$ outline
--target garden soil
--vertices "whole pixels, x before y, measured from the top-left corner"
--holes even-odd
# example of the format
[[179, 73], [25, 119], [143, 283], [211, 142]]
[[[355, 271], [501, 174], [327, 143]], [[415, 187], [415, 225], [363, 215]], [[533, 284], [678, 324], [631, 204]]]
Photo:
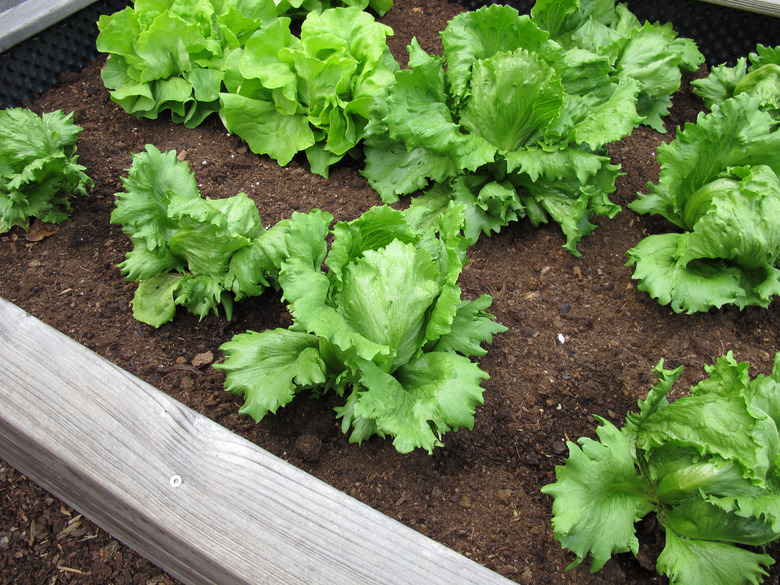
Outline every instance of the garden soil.
[[[652, 368], [663, 358], [667, 367], [685, 366], [674, 398], [705, 376], [704, 367], [731, 350], [739, 361], [750, 361], [752, 375], [770, 373], [780, 330], [780, 304], [742, 310], [730, 308], [693, 315], [677, 314], [637, 290], [624, 253], [649, 234], [671, 230], [662, 220], [638, 216], [626, 208], [613, 219], [597, 218], [598, 228], [580, 243], [581, 258], [564, 250], [561, 230], [554, 224], [535, 229], [523, 220], [473, 246], [460, 280], [465, 298], [493, 295], [492, 313], [509, 329], [496, 337], [480, 364], [491, 377], [483, 383], [485, 403], [477, 408], [474, 428], [448, 434], [434, 453], [397, 454], [390, 441], [375, 438], [360, 446], [347, 442], [333, 411], [339, 399], [302, 397], [258, 424], [237, 413], [242, 400], [223, 391], [224, 374], [210, 367], [225, 358], [218, 347], [238, 333], [290, 325], [290, 316], [275, 292], [237, 304], [233, 321], [211, 315], [202, 320], [180, 311], [173, 322], [156, 329], [133, 320], [130, 303], [136, 284], [124, 282], [117, 267], [130, 247], [129, 238], [108, 220], [134, 154], [151, 144], [164, 151], [173, 149], [189, 164], [205, 197], [219, 198], [245, 192], [256, 201], [266, 226], [300, 211], [324, 209], [340, 220], [350, 220], [382, 201], [360, 174], [360, 161], [344, 162], [333, 168], [329, 180], [311, 173], [302, 159], [283, 167], [266, 157], [252, 154], [238, 137], [229, 135], [216, 117], [194, 130], [161, 120], [136, 120], [111, 101], [99, 75], [103, 57], [79, 73], [64, 75], [59, 85], [25, 105], [40, 113], [59, 109], [75, 112], [75, 122], [84, 128], [78, 143], [80, 160], [96, 183], [88, 197], [76, 199], [71, 220], [51, 230], [35, 225], [29, 235], [16, 228], [0, 238], [0, 295], [130, 372], [265, 449], [417, 531], [522, 584], [643, 584], [667, 582], [656, 574], [654, 562], [662, 544], [662, 533], [652, 519], [639, 523], [639, 559], [628, 553], [613, 558], [600, 572], [590, 574], [588, 562], [566, 571], [574, 556], [560, 547], [551, 531], [551, 498], [539, 492], [568, 454], [566, 441], [595, 434], [597, 414], [619, 426], [653, 384]], [[0, 581], [4, 584], [171, 584], [175, 580], [0, 461]], [[676, 95], [665, 135], [642, 126], [609, 150], [623, 171], [611, 200], [624, 207], [659, 176], [655, 147], [674, 138], [676, 128], [694, 120], [703, 107], [686, 80]], [[441, 53], [439, 32], [462, 7], [442, 0], [399, 0], [383, 21], [395, 30], [388, 43], [399, 62], [406, 64], [406, 47], [414, 35], [428, 52]], [[775, 568], [765, 583], [780, 582]]]

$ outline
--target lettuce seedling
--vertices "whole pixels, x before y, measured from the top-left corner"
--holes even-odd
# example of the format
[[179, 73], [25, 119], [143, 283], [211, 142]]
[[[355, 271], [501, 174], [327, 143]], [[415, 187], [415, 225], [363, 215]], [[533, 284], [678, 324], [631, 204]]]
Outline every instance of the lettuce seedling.
[[659, 379], [644, 401], [639, 401], [639, 413], [629, 414], [622, 430], [599, 416], [598, 440], [579, 438], [579, 445], [569, 442], [569, 458], [556, 469], [556, 483], [545, 485], [541, 491], [554, 497], [552, 526], [557, 539], [578, 557], [569, 567], [576, 566], [590, 554], [593, 572], [601, 568], [613, 554], [630, 551], [636, 556], [639, 546], [634, 524], [653, 511], [665, 535], [665, 546], [656, 562], [656, 569], [676, 585], [759, 585], [773, 561], [771, 556], [755, 549], [780, 539], [780, 352], [775, 357], [772, 375], [750, 379], [747, 362], [737, 363], [730, 352], [705, 369], [710, 376], [690, 389], [690, 394], [669, 403], [667, 396], [683, 367], [665, 371], [662, 360], [654, 370]]
[[637, 287], [677, 312], [693, 313], [732, 303], [741, 308], [751, 305], [766, 307], [780, 291], [780, 271], [776, 268], [780, 257], [780, 134], [777, 130], [777, 119], [763, 107], [764, 97], [743, 92], [718, 104], [713, 103], [711, 112], [700, 114], [695, 124], [686, 124], [671, 143], [659, 145], [657, 159], [661, 165], [658, 184], [649, 183], [651, 191], [628, 205], [639, 214], [658, 214], [670, 221], [679, 231], [648, 236], [627, 252], [629, 265], [637, 264], [633, 278], [639, 281]]
[[485, 312], [491, 303], [490, 296], [465, 301], [456, 282], [465, 261], [465, 240], [462, 234], [463, 208], [454, 204], [424, 232], [415, 231], [403, 213], [386, 206], [375, 207], [353, 221], [336, 223], [331, 232], [333, 239], [329, 252], [325, 239], [287, 237], [288, 255], [281, 264], [279, 283], [293, 319], [291, 327], [239, 334], [221, 347], [227, 359], [213, 367], [226, 371], [226, 390], [245, 397], [240, 412], [259, 420], [290, 402], [302, 390], [318, 395], [331, 390], [346, 398], [344, 405], [336, 408], [344, 433], [350, 432], [350, 441], [360, 443], [373, 435], [391, 436], [397, 451], [408, 452], [418, 447], [431, 452], [448, 430], [473, 426], [475, 406], [483, 401], [480, 382], [488, 377], [470, 357], [485, 355], [480, 343], [506, 329]]
[[267, 231], [263, 226], [255, 203], [243, 193], [228, 198], [211, 200], [202, 198], [188, 164], [177, 159], [175, 151], [162, 152], [148, 144], [145, 152], [133, 155], [133, 165], [123, 182], [126, 192], [117, 194], [116, 207], [111, 216], [111, 223], [122, 225], [123, 231], [130, 236], [134, 246], [119, 267], [127, 280], [140, 282], [132, 302], [134, 318], [157, 327], [173, 319], [177, 306], [181, 305], [201, 318], [222, 307], [229, 319], [232, 315], [233, 302], [249, 296], [258, 296], [268, 287], [277, 287], [278, 270], [286, 253], [284, 243], [289, 233], [298, 238], [322, 238], [322, 233], [309, 231], [312, 218], [327, 214], [312, 212], [311, 216], [300, 216], [299, 221], [283, 220]]
[[298, 152], [305, 152], [312, 171], [326, 177], [330, 166], [352, 151], [363, 138], [365, 128], [370, 118], [370, 107], [375, 99], [382, 100], [398, 66], [387, 47], [386, 38], [393, 31], [359, 8], [333, 8], [320, 13], [310, 13], [300, 26], [300, 39], [291, 32], [289, 18], [280, 18], [264, 25], [247, 41], [245, 47], [231, 54], [225, 76], [226, 90], [220, 94], [220, 115], [226, 128], [246, 141], [254, 153], [268, 155], [284, 167]]
[[7, 232], [15, 225], [28, 231], [31, 218], [37, 218], [43, 222], [56, 223], [64, 221], [71, 211], [70, 199], [74, 194], [86, 195], [88, 187], [94, 184], [93, 180], [84, 173], [85, 167], [77, 163], [76, 143], [82, 128], [73, 123], [73, 112], [67, 115], [60, 111], [45, 113], [40, 116], [26, 108], [12, 108], [0, 111], [0, 234]]

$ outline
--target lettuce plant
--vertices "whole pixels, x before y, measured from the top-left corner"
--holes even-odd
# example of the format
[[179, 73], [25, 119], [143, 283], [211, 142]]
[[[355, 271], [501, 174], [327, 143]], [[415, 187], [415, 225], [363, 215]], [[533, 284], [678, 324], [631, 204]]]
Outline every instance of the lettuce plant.
[[301, 25], [299, 39], [290, 31], [290, 18], [280, 18], [266, 24], [251, 37], [243, 48], [231, 54], [225, 77], [226, 90], [220, 94], [220, 115], [226, 128], [246, 141], [253, 152], [268, 155], [284, 167], [299, 152], [305, 152], [313, 172], [327, 176], [329, 167], [352, 151], [363, 138], [372, 102], [384, 96], [398, 66], [387, 48], [386, 37], [392, 33], [390, 28], [375, 21], [371, 15], [356, 8], [333, 8], [320, 13], [310, 13]]
[[668, 145], [659, 145], [657, 159], [661, 165], [658, 184], [649, 184], [651, 190], [628, 205], [636, 213], [661, 215], [676, 227], [678, 231], [648, 236], [627, 252], [629, 265], [636, 265], [633, 278], [639, 281], [637, 287], [676, 311], [691, 313], [733, 303], [741, 308], [750, 305], [766, 307], [780, 291], [780, 272], [777, 267], [780, 255], [780, 134], [777, 130], [777, 119], [763, 107], [764, 97], [743, 92], [718, 104], [713, 103], [711, 112], [699, 115], [696, 124], [687, 124]]
[[613, 217], [620, 208], [609, 201], [620, 167], [611, 164], [605, 146], [628, 135], [641, 121], [663, 130], [660, 117], [668, 107], [668, 96], [679, 86], [680, 70], [694, 68], [704, 60], [692, 41], [677, 39], [670, 27], [640, 23], [623, 7], [610, 2], [568, 0], [561, 2], [537, 1], [529, 18], [510, 7], [494, 5], [455, 16], [442, 33], [443, 58], [427, 55], [414, 40], [410, 46], [409, 69], [398, 72], [386, 102], [379, 103], [368, 133], [364, 174], [386, 203], [433, 185], [423, 196], [412, 201], [416, 216], [430, 218], [445, 208], [451, 199], [467, 205], [466, 233], [472, 241], [525, 216], [535, 227], [552, 219], [560, 225], [567, 239], [564, 248], [578, 256], [577, 243], [594, 228], [593, 215]]
[[[134, 5], [111, 15], [101, 15], [98, 24], [97, 50], [109, 54], [101, 74], [112, 99], [134, 116], [156, 119], [162, 111], [169, 111], [174, 122], [194, 128], [220, 107], [219, 94], [224, 91], [223, 81], [231, 53], [243, 47], [253, 33], [285, 13], [301, 18], [311, 11], [320, 12], [331, 6], [330, 0], [259, 0], [251, 2], [240, 0], [135, 0]], [[383, 15], [392, 5], [392, 0], [346, 0], [343, 4], [361, 9], [370, 6]]]
[[294, 233], [296, 238], [322, 237], [321, 233], [309, 231], [311, 220], [303, 215], [298, 221], [284, 220], [267, 230], [263, 227], [255, 203], [243, 193], [223, 199], [211, 200], [202, 198], [187, 163], [177, 159], [175, 150], [164, 153], [148, 144], [146, 151], [133, 156], [133, 165], [123, 182], [126, 192], [117, 194], [116, 207], [111, 216], [111, 223], [122, 225], [124, 233], [130, 236], [134, 246], [119, 266], [127, 280], [140, 282], [132, 302], [134, 318], [157, 327], [174, 318], [176, 306], [182, 306], [202, 319], [210, 312], [223, 308], [228, 318], [232, 315], [233, 302], [261, 294], [269, 286], [276, 287], [279, 267], [286, 253], [283, 245], [288, 234]]
[[273, 0], [246, 2], [238, 0], [136, 0], [133, 7], [128, 7], [114, 14], [101, 16], [98, 22], [97, 50], [109, 54], [101, 74], [105, 86], [110, 90], [111, 98], [127, 112], [139, 117], [156, 119], [162, 111], [169, 110], [173, 121], [194, 128], [219, 108], [219, 98], [229, 54], [244, 44], [251, 34], [264, 23], [275, 20], [277, 13]]
[[556, 482], [542, 487], [542, 491], [554, 497], [552, 526], [557, 539], [577, 556], [574, 567], [590, 554], [593, 572], [601, 568], [613, 554], [630, 551], [636, 556], [639, 545], [633, 524], [653, 511], [665, 535], [665, 546], [657, 560], [656, 569], [675, 585], [759, 585], [773, 561], [771, 556], [755, 549], [780, 539], [780, 353], [776, 354], [771, 377], [750, 378], [747, 363], [737, 363], [730, 352], [707, 369], [708, 377], [690, 389], [690, 394], [669, 403], [666, 397], [683, 368], [663, 370], [663, 359], [655, 369], [659, 379], [621, 430], [599, 416], [598, 440], [579, 438], [579, 445], [569, 442], [569, 457], [563, 466], [556, 467]]
[[635, 112], [639, 84], [627, 78], [612, 82], [610, 59], [585, 50], [567, 51], [526, 16], [507, 6], [494, 5], [455, 16], [441, 34], [444, 50], [443, 58], [427, 55], [414, 40], [410, 46], [409, 69], [398, 72], [386, 104], [380, 104], [366, 143], [366, 165], [363, 173], [387, 203], [432, 184], [436, 185], [422, 197], [413, 200], [413, 207], [422, 206], [421, 215], [435, 216], [452, 200], [466, 204], [466, 234], [473, 243], [483, 231], [488, 234], [521, 217], [528, 217], [534, 226], [548, 221], [551, 217], [560, 224], [567, 239], [565, 248], [577, 254], [576, 243], [595, 226], [589, 220], [596, 214], [613, 217], [620, 209], [608, 200], [620, 167], [610, 164], [605, 145], [626, 136], [642, 118]]
[[704, 61], [704, 57], [692, 39], [679, 37], [670, 23], [642, 23], [629, 11], [626, 4], [600, 0], [537, 0], [531, 11], [532, 20], [549, 33], [552, 39], [571, 50], [586, 50], [609, 57], [612, 70], [610, 76], [614, 78], [632, 78], [638, 82], [637, 111], [643, 117], [641, 122], [664, 134], [663, 117], [668, 114], [672, 94], [680, 88], [682, 72], [694, 72]]
[[57, 223], [65, 220], [71, 210], [70, 197], [76, 194], [86, 195], [87, 187], [94, 184], [93, 180], [84, 173], [85, 167], [77, 164], [76, 143], [82, 128], [73, 123], [73, 112], [67, 115], [60, 111], [45, 113], [40, 116], [26, 108], [12, 108], [0, 111], [0, 234], [8, 232], [15, 224], [28, 231], [31, 218], [37, 218], [44, 222]]
[[[292, 327], [239, 334], [221, 347], [227, 359], [213, 367], [226, 371], [226, 390], [245, 397], [240, 412], [259, 420], [290, 402], [302, 390], [318, 395], [331, 390], [346, 398], [344, 404], [336, 409], [345, 433], [350, 432], [350, 441], [360, 443], [373, 435], [391, 436], [397, 451], [408, 452], [418, 447], [430, 451], [441, 442], [441, 435], [454, 428], [472, 428], [475, 406], [483, 401], [480, 382], [488, 377], [470, 357], [486, 353], [479, 343], [492, 340], [492, 335], [506, 329], [485, 312], [491, 302], [490, 296], [465, 301], [456, 282], [465, 261], [465, 241], [462, 234], [463, 208], [453, 205], [424, 232], [415, 231], [402, 212], [383, 206], [373, 208], [354, 221], [337, 223], [331, 231], [333, 241], [329, 251], [325, 239], [287, 237], [288, 256], [282, 261], [278, 280], [293, 318]], [[328, 219], [325, 214], [319, 216], [324, 228]]]

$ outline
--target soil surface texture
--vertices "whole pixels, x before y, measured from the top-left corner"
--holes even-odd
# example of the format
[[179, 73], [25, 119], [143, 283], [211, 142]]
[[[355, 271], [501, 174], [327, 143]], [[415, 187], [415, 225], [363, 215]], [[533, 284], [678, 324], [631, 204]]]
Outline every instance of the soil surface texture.
[[[258, 424], [237, 414], [241, 400], [223, 390], [224, 374], [210, 366], [224, 358], [218, 347], [239, 332], [287, 326], [291, 318], [274, 292], [237, 304], [233, 321], [211, 315], [201, 321], [181, 310], [173, 322], [156, 329], [133, 320], [130, 303], [137, 285], [124, 281], [117, 266], [130, 248], [130, 240], [108, 220], [134, 154], [151, 144], [163, 151], [174, 149], [190, 164], [204, 197], [221, 198], [245, 191], [256, 203], [267, 226], [298, 212], [318, 208], [350, 221], [381, 201], [360, 174], [361, 161], [345, 161], [333, 168], [329, 180], [311, 173], [301, 158], [283, 168], [267, 157], [254, 155], [238, 137], [229, 135], [215, 116], [193, 131], [169, 120], [137, 120], [112, 102], [100, 78], [102, 56], [79, 73], [64, 75], [59, 85], [25, 105], [40, 113], [56, 110], [75, 111], [75, 122], [84, 128], [78, 143], [79, 160], [96, 183], [89, 196], [75, 199], [73, 216], [54, 233], [34, 242], [18, 228], [0, 237], [0, 295], [181, 402], [368, 505], [521, 584], [635, 585], [668, 582], [654, 571], [663, 533], [652, 520], [639, 523], [640, 553], [619, 555], [591, 575], [588, 562], [566, 571], [574, 556], [561, 548], [551, 533], [551, 498], [539, 492], [568, 454], [565, 441], [595, 435], [597, 414], [620, 426], [655, 380], [651, 369], [663, 358], [667, 367], [686, 366], [673, 394], [675, 398], [704, 377], [704, 367], [731, 349], [737, 361], [750, 361], [752, 375], [770, 373], [780, 330], [780, 304], [740, 311], [732, 307], [695, 315], [676, 314], [636, 289], [625, 253], [649, 233], [669, 231], [663, 220], [639, 216], [624, 207], [659, 176], [655, 147], [674, 138], [675, 130], [704, 109], [686, 81], [675, 96], [665, 135], [642, 126], [609, 150], [624, 172], [611, 199], [625, 209], [613, 219], [597, 218], [598, 228], [581, 241], [579, 259], [562, 248], [565, 239], [555, 223], [536, 229], [521, 220], [472, 246], [460, 283], [466, 297], [493, 295], [492, 313], [509, 329], [496, 337], [480, 364], [491, 377], [483, 383], [485, 403], [477, 408], [474, 428], [444, 435], [444, 445], [433, 452], [396, 453], [390, 441], [375, 438], [360, 446], [347, 442], [333, 411], [339, 398], [300, 398]], [[4, 584], [172, 584], [175, 580], [0, 461], [0, 581]], [[407, 63], [406, 47], [414, 36], [428, 52], [441, 54], [439, 32], [462, 7], [442, 0], [399, 0], [383, 21], [395, 30], [388, 43], [399, 62]], [[780, 573], [775, 567], [765, 582], [778, 584]]]

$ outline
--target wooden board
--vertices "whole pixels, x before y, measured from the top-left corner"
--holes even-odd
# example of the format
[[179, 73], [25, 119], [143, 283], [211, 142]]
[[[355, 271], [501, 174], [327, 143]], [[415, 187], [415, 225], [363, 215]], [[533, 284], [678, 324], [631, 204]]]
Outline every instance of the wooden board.
[[96, 0], [22, 0], [1, 0], [0, 9], [5, 9], [0, 12], [0, 52], [4, 51], [93, 3]]
[[268, 453], [176, 401], [0, 298], [0, 457], [148, 559], [186, 583], [244, 584], [357, 585], [386, 584], [409, 585], [510, 585], [510, 581], [380, 513]]
[[780, 0], [706, 0], [708, 2], [733, 8], [770, 15], [776, 17], [780, 17]]

